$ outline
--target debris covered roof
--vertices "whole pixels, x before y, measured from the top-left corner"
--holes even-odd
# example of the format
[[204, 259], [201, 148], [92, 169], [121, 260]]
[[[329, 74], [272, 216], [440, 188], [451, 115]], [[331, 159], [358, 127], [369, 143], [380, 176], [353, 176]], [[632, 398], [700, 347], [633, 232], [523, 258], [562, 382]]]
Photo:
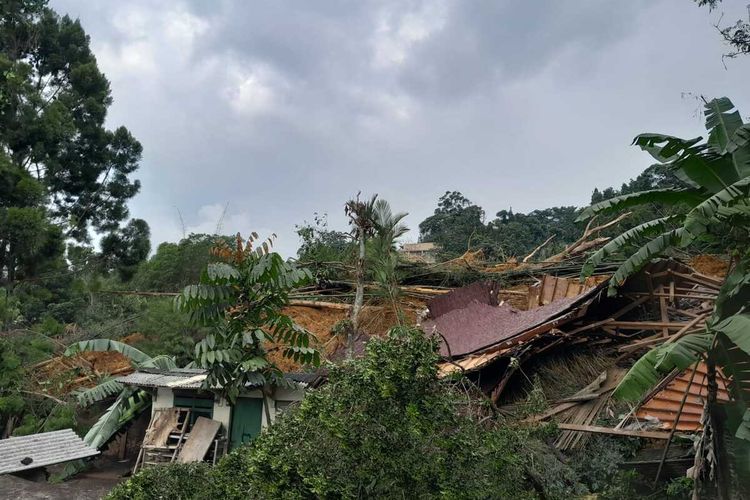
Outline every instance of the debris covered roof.
[[99, 451], [87, 445], [75, 433], [72, 429], [66, 429], [50, 432], [9, 438], [0, 440], [0, 474], [12, 473], [98, 455]]
[[[426, 333], [439, 332], [442, 337], [441, 354], [445, 356], [461, 356], [477, 352], [496, 345], [511, 344], [526, 333], [533, 334], [543, 333], [577, 317], [579, 312], [585, 309], [597, 292], [601, 289], [601, 284], [577, 296], [561, 298], [549, 304], [526, 311], [520, 311], [506, 304], [496, 306], [476, 299], [477, 290], [467, 287], [466, 292], [460, 289], [438, 299], [444, 302], [452, 298], [457, 307], [447, 310], [438, 316], [424, 321], [422, 327]], [[467, 305], [461, 300], [458, 293], [470, 293], [473, 299]], [[488, 296], [497, 296], [488, 291]]]

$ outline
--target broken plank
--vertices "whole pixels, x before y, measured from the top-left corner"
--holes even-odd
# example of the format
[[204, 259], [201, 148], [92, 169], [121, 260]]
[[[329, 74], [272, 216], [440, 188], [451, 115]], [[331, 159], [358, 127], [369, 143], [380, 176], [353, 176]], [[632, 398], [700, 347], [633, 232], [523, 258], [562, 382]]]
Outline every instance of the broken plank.
[[213, 441], [221, 426], [220, 422], [204, 417], [198, 417], [190, 432], [190, 433], [177, 458], [177, 462], [186, 463], [202, 461], [209, 449]]
[[678, 322], [636, 321], [611, 321], [605, 324], [608, 326], [623, 329], [633, 329], [637, 330], [646, 329], [660, 329], [665, 328], [677, 330], [680, 330], [685, 327], [689, 323]]
[[635, 437], [650, 439], [661, 439], [666, 440], [670, 437], [670, 432], [654, 431], [649, 431], [625, 429], [617, 429], [599, 426], [575, 424], [561, 423], [556, 426], [563, 430], [584, 432], [613, 435]]

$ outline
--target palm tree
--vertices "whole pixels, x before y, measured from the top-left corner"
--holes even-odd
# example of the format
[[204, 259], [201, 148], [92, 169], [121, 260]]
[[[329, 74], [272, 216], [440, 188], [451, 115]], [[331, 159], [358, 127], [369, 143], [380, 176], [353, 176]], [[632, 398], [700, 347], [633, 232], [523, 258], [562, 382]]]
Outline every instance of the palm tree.
[[347, 336], [348, 351], [351, 355], [353, 341], [359, 326], [359, 315], [363, 306], [364, 296], [366, 245], [367, 238], [371, 237], [375, 230], [373, 221], [374, 209], [378, 194], [373, 195], [369, 200], [360, 201], [358, 192], [357, 197], [346, 202], [345, 207], [345, 213], [349, 217], [353, 235], [358, 243], [358, 256], [355, 268], [356, 289], [355, 298], [350, 317], [351, 328]]
[[[615, 294], [624, 281], [657, 256], [674, 247], [686, 247], [699, 240], [728, 240], [734, 252], [734, 265], [721, 290], [705, 333], [686, 335], [675, 341], [653, 349], [636, 362], [614, 393], [622, 399], [636, 401], [672, 370], [683, 370], [704, 359], [708, 367], [708, 402], [709, 420], [703, 436], [712, 435], [714, 449], [726, 448], [732, 460], [729, 465], [719, 464], [718, 470], [730, 466], [741, 466], [740, 474], [747, 474], [750, 469], [750, 348], [750, 315], [747, 310], [750, 299], [750, 253], [748, 242], [750, 223], [750, 124], [745, 124], [730, 100], [725, 97], [705, 102], [706, 129], [710, 132], [705, 142], [702, 137], [686, 140], [663, 134], [641, 134], [633, 141], [690, 186], [686, 189], [659, 189], [624, 195], [595, 204], [584, 210], [578, 220], [586, 220], [596, 215], [616, 212], [635, 205], [655, 202], [688, 207], [683, 213], [649, 221], [624, 232], [591, 256], [582, 269], [582, 278], [590, 275], [596, 265], [613, 255], [623, 253], [631, 246], [637, 247], [617, 270], [610, 283], [610, 294]], [[721, 409], [716, 405], [717, 367], [730, 380], [729, 389], [733, 404]], [[717, 430], [723, 429], [736, 439], [724, 439]], [[726, 494], [720, 481], [719, 496]]]
[[372, 215], [373, 219], [374, 233], [372, 251], [373, 274], [375, 279], [391, 304], [400, 320], [400, 314], [397, 305], [397, 300], [399, 289], [396, 277], [396, 269], [398, 262], [398, 255], [396, 251], [396, 240], [410, 230], [402, 221], [409, 214], [405, 212], [394, 213], [386, 200], [380, 199], [375, 202]]

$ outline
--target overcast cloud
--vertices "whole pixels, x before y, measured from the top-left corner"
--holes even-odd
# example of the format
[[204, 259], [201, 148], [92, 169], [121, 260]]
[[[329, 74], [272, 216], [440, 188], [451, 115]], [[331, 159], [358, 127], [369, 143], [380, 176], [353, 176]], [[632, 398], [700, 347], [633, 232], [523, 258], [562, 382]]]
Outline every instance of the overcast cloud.
[[[492, 215], [503, 208], [525, 211], [557, 205], [586, 205], [593, 187], [617, 186], [649, 166], [648, 156], [629, 146], [633, 136], [646, 130], [693, 137], [703, 130], [696, 99], [686, 94], [731, 97], [747, 117], [750, 113], [750, 56], [722, 64], [723, 45], [713, 25], [720, 14], [696, 7], [690, 0], [464, 1], [312, 1], [51, 0], [53, 9], [81, 18], [101, 67], [111, 81], [114, 100], [109, 117], [110, 125], [126, 125], [145, 147], [140, 171], [143, 191], [130, 203], [132, 215], [150, 222], [154, 243], [177, 240], [188, 232], [224, 232], [277, 232], [280, 252], [293, 256], [298, 243], [293, 227], [318, 212], [328, 212], [331, 225], [344, 228], [343, 203], [358, 191], [381, 194], [395, 209], [409, 211], [410, 240], [417, 240], [417, 224], [433, 211], [438, 198], [445, 190], [459, 190]], [[747, 15], [743, 1], [725, 0], [723, 8], [729, 21]]]

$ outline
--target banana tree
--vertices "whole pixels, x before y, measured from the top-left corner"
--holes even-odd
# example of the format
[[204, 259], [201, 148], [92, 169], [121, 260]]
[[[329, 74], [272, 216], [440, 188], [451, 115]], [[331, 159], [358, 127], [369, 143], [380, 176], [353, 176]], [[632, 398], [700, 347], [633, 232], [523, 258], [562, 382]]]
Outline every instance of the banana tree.
[[[648, 203], [657, 203], [687, 207], [683, 213], [648, 221], [625, 232], [612, 240], [589, 258], [583, 269], [583, 276], [590, 275], [596, 265], [632, 246], [638, 247], [618, 269], [611, 280], [610, 293], [615, 294], [617, 288], [631, 275], [638, 271], [655, 257], [674, 247], [687, 247], [699, 239], [717, 237], [710, 230], [717, 227], [728, 228], [727, 222], [748, 210], [750, 200], [750, 124], [744, 124], [739, 113], [728, 98], [722, 97], [705, 103], [706, 128], [710, 131], [706, 141], [701, 137], [686, 140], [665, 134], [641, 134], [634, 139], [633, 143], [652, 155], [657, 161], [664, 164], [680, 179], [691, 187], [686, 189], [658, 189], [623, 195], [594, 204], [584, 210], [577, 221], [584, 221], [598, 214], [610, 214], [620, 212], [630, 207]], [[747, 244], [747, 231], [739, 228], [736, 243]]]
[[[94, 387], [76, 392], [78, 404], [85, 407], [117, 395], [116, 399], [85, 435], [83, 441], [90, 446], [98, 449], [107, 443], [122, 427], [135, 418], [150, 404], [150, 396], [148, 392], [131, 387], [124, 386], [112, 378], [107, 378]], [[163, 355], [152, 357], [133, 347], [124, 343], [109, 339], [93, 339], [73, 344], [66, 349], [64, 356], [71, 356], [86, 352], [117, 352], [128, 358], [135, 369], [154, 368], [167, 370], [177, 368], [174, 357]]]
[[[639, 192], [614, 198], [592, 205], [583, 211], [578, 220], [586, 220], [598, 214], [614, 213], [639, 204], [656, 202], [687, 207], [682, 213], [646, 222], [621, 234], [591, 256], [583, 267], [582, 278], [590, 275], [596, 265], [614, 255], [627, 254], [627, 258], [614, 274], [610, 284], [610, 294], [615, 294], [624, 281], [656, 257], [673, 248], [684, 248], [700, 240], [727, 242], [735, 258], [735, 264], [721, 290], [713, 313], [703, 333], [687, 335], [671, 343], [653, 349], [636, 362], [615, 391], [615, 395], [624, 400], [638, 400], [670, 371], [685, 369], [702, 360], [708, 365], [708, 409], [710, 413], [707, 432], [723, 429], [718, 435], [734, 436], [713, 447], [723, 449], [739, 476], [750, 473], [750, 317], [747, 307], [750, 302], [750, 253], [747, 248], [750, 229], [750, 124], [745, 124], [730, 100], [724, 97], [705, 102], [706, 127], [709, 132], [708, 138], [682, 139], [664, 134], [640, 134], [633, 142], [669, 168], [691, 188], [678, 190], [668, 189]], [[728, 378], [733, 404], [725, 408], [716, 406], [717, 368]]]

